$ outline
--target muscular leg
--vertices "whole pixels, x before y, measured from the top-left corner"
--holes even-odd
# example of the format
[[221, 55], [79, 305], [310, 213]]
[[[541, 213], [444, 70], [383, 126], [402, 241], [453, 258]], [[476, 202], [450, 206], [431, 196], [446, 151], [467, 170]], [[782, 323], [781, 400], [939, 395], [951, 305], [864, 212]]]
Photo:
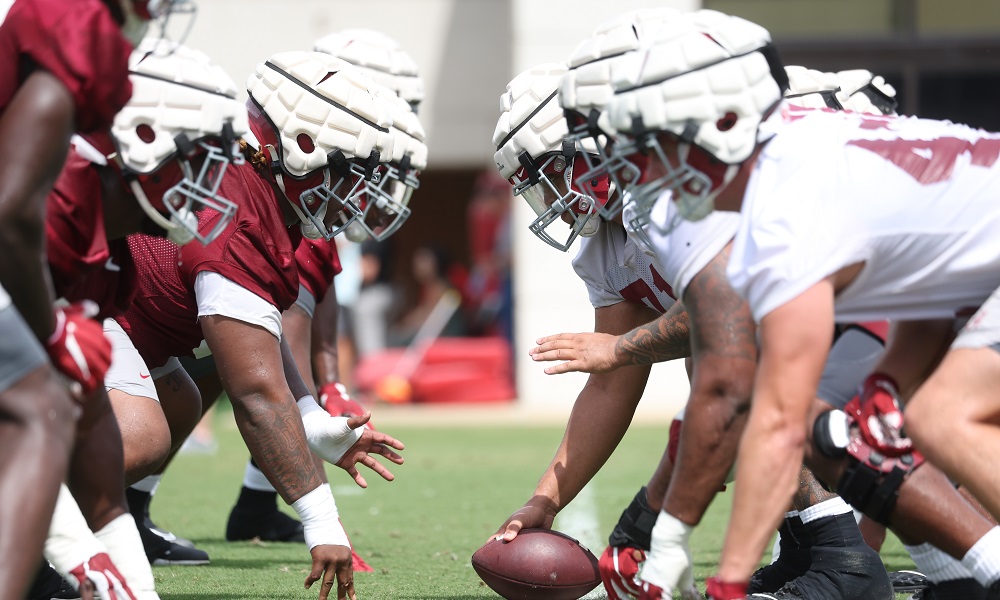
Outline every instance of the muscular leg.
[[127, 512], [124, 490], [124, 460], [121, 434], [107, 392], [100, 387], [84, 403], [83, 415], [78, 423], [76, 443], [70, 465], [67, 483], [88, 523], [91, 530], [98, 531], [118, 516]]
[[109, 389], [108, 395], [122, 436], [126, 482], [128, 486], [155, 472], [165, 460], [170, 451], [171, 435], [169, 426], [159, 403], [153, 398], [141, 396], [134, 396], [116, 389]]
[[60, 485], [65, 475], [74, 434], [74, 406], [66, 390], [57, 380], [50, 368], [46, 366], [36, 369], [0, 394], [0, 508], [0, 562], [0, 596], [7, 598], [21, 598], [35, 575]]

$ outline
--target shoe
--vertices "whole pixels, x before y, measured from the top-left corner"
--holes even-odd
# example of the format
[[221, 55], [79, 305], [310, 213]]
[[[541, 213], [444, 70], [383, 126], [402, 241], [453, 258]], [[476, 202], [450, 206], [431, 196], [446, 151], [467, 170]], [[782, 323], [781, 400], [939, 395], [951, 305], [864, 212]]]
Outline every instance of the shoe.
[[927, 588], [929, 581], [924, 574], [911, 570], [902, 570], [888, 573], [889, 578], [895, 593], [915, 592]]
[[79, 600], [81, 596], [48, 562], [44, 561], [25, 597], [26, 600]]
[[159, 527], [146, 515], [144, 522], [144, 526], [153, 534], [160, 537], [165, 540], [188, 548], [195, 548], [195, 544], [191, 540], [176, 536], [174, 533]]
[[225, 537], [227, 541], [242, 541], [256, 538], [264, 541], [305, 543], [304, 531], [302, 523], [280, 511], [275, 506], [272, 510], [263, 513], [252, 511], [238, 505], [233, 508], [228, 520]]
[[1000, 590], [996, 583], [988, 590], [975, 580], [970, 578], [951, 580], [938, 583], [928, 582], [927, 587], [911, 596], [911, 600], [991, 600], [995, 598], [1000, 598]]
[[175, 542], [169, 541], [154, 533], [146, 527], [137, 527], [147, 558], [152, 566], [190, 566], [205, 565], [211, 563], [208, 554], [202, 550], [196, 548], [183, 546]]

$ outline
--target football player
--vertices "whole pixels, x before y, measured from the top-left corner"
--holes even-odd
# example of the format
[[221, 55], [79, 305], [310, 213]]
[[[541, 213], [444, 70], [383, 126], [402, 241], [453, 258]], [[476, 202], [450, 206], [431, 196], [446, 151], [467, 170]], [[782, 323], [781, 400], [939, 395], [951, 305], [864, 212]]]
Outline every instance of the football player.
[[[282, 336], [281, 312], [294, 304], [300, 287], [294, 254], [300, 236], [330, 239], [361, 214], [356, 199], [361, 193], [377, 201], [384, 192], [371, 186], [382, 176], [382, 155], [392, 155], [389, 113], [370, 89], [373, 84], [354, 68], [328, 55], [306, 52], [286, 52], [269, 57], [248, 80], [250, 132], [241, 146], [248, 160], [228, 170], [217, 191], [240, 206], [238, 212], [212, 244], [177, 247], [159, 237], [131, 236], [128, 243], [141, 274], [139, 289], [128, 312], [114, 321], [106, 321], [106, 332], [117, 343], [115, 362], [107, 379], [113, 395], [133, 404], [133, 421], [122, 430], [126, 448], [145, 455], [152, 470], [185, 439], [201, 415], [198, 391], [175, 357], [188, 355], [205, 340], [249, 449], [269, 481], [302, 518], [305, 539], [314, 560], [306, 585], [322, 580], [320, 596], [355, 597], [350, 547], [324, 474], [312, 460], [310, 449], [327, 461], [341, 466], [363, 487], [368, 485], [355, 466], [359, 461], [390, 481], [393, 475], [369, 453], [380, 454], [399, 465], [401, 442], [363, 427], [371, 413], [353, 419], [334, 418], [322, 410], [302, 380]], [[199, 214], [200, 226], [211, 228], [218, 214]], [[286, 98], [296, 98], [293, 113], [285, 105]]]
[[[0, 293], [4, 345], [0, 397], [4, 414], [4, 456], [0, 484], [6, 510], [0, 513], [0, 526], [6, 533], [0, 547], [0, 589], [5, 597], [22, 598], [41, 546], [72, 445], [75, 408], [48, 366], [41, 351], [46, 350], [54, 367], [76, 383], [73, 389], [89, 391], [97, 386], [110, 358], [108, 344], [80, 305], [53, 309], [51, 285], [44, 257], [44, 200], [64, 162], [72, 133], [104, 129], [131, 94], [126, 68], [131, 45], [122, 32], [170, 7], [170, 2], [115, 0], [15, 0], [2, 6], [0, 80], [0, 127], [9, 157], [0, 170], [0, 282], [8, 291]], [[37, 340], [25, 339], [30, 331]]]
[[[910, 394], [935, 367], [955, 326], [948, 318], [962, 308], [985, 302], [997, 285], [985, 275], [995, 268], [998, 248], [976, 237], [1000, 217], [984, 192], [996, 176], [993, 135], [949, 123], [825, 111], [796, 111], [780, 101], [787, 80], [764, 29], [743, 20], [712, 11], [697, 11], [675, 21], [671, 29], [612, 76], [617, 90], [609, 105], [609, 126], [621, 134], [617, 155], [626, 162], [643, 157], [643, 180], [631, 188], [638, 222], [674, 237], [684, 220], [704, 219], [714, 207], [743, 211], [726, 272], [735, 289], [747, 299], [760, 329], [761, 351], [750, 418], [741, 444], [736, 499], [718, 576], [707, 582], [710, 599], [745, 598], [751, 575], [794, 484], [809, 433], [821, 450], [805, 457], [846, 498], [875, 519], [890, 523], [905, 541], [928, 540], [962, 561], [940, 566], [942, 581], [974, 578], [982, 587], [957, 591], [941, 589], [938, 597], [984, 597], [1000, 576], [995, 560], [998, 531], [963, 500], [903, 436], [897, 389]], [[813, 399], [828, 357], [835, 322], [884, 317], [898, 322], [876, 370], [843, 412], [822, 411], [818, 419]], [[675, 541], [669, 513], [662, 511], [653, 532], [653, 549], [642, 573], [648, 598], [659, 598], [673, 559], [658, 553], [658, 543]], [[946, 374], [953, 354], [993, 357], [968, 328], [941, 367]], [[942, 461], [955, 477], [988, 503], [991, 496], [975, 486], [989, 478], [961, 477], [971, 472]], [[925, 272], [904, 261], [910, 250], [941, 259]], [[971, 404], [977, 396], [967, 383], [949, 386]], [[985, 369], [962, 372], [972, 386], [989, 376]], [[958, 417], [952, 439], [973, 436]], [[726, 82], [726, 94], [718, 93], [707, 81]], [[942, 140], [949, 151], [935, 155], [933, 142]], [[696, 58], [684, 65], [668, 58], [680, 55]], [[670, 210], [664, 215], [653, 214], [660, 203]], [[698, 94], [707, 94], [720, 102], [708, 103]], [[941, 215], [955, 217], [944, 226]]]

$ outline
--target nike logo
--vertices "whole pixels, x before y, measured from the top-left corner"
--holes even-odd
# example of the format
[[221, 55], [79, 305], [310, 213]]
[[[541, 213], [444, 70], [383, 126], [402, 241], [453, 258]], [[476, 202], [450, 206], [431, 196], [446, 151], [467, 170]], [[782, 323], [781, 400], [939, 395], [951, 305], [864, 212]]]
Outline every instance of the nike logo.
[[109, 271], [116, 272], [121, 272], [121, 267], [113, 262], [113, 258], [109, 257], [105, 264], [105, 269]]
[[139, 374], [140, 378], [144, 379], [148, 379], [150, 376], [149, 374], [144, 375], [141, 373]]

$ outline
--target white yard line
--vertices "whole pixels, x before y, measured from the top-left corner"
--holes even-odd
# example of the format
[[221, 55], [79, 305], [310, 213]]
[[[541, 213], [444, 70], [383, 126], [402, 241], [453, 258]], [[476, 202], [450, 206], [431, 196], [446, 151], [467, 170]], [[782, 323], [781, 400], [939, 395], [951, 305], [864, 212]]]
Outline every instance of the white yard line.
[[[601, 528], [594, 491], [591, 483], [584, 487], [574, 500], [557, 515], [552, 528], [575, 538], [597, 556], [601, 554], [606, 546], [606, 534]], [[591, 600], [606, 599], [607, 595], [602, 585], [594, 589], [580, 600]]]

